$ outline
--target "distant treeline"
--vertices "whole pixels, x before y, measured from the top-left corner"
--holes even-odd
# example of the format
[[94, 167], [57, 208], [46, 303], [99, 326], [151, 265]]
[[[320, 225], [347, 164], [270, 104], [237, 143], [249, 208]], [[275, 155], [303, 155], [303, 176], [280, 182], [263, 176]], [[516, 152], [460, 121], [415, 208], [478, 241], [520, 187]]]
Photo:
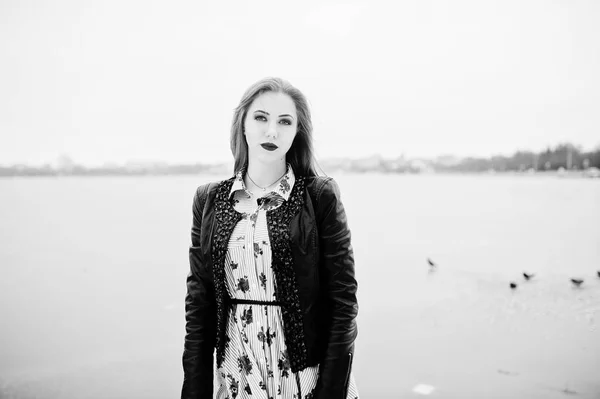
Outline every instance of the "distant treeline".
[[[460, 158], [452, 156], [441, 156], [434, 159], [406, 159], [402, 156], [394, 159], [384, 159], [380, 155], [361, 159], [326, 159], [319, 164], [327, 174], [339, 170], [351, 172], [417, 173], [430, 172], [518, 172], [569, 170], [585, 170], [593, 167], [600, 168], [600, 145], [594, 151], [584, 151], [579, 147], [566, 142], [538, 153], [529, 151], [517, 151], [511, 156], [498, 155], [488, 158]], [[89, 176], [124, 175], [172, 175], [214, 173], [232, 173], [232, 164], [205, 164], [171, 165], [161, 162], [128, 163], [124, 166], [85, 167], [77, 164], [64, 155], [59, 158], [58, 166], [54, 167], [48, 164], [41, 167], [22, 165], [0, 166], [0, 176], [57, 176], [66, 175]]]
[[437, 170], [477, 172], [484, 171], [521, 171], [532, 170], [537, 171], [565, 169], [570, 170], [574, 169], [579, 170], [595, 167], [600, 168], [600, 146], [592, 151], [584, 151], [580, 148], [568, 143], [563, 143], [539, 153], [528, 151], [520, 151], [516, 152], [511, 156], [494, 156], [490, 158], [465, 158], [454, 164], [446, 164], [434, 163], [433, 167]]
[[376, 171], [388, 173], [456, 172], [470, 173], [483, 172], [509, 172], [556, 171], [562, 168], [566, 170], [583, 170], [593, 167], [600, 168], [600, 146], [592, 151], [584, 151], [580, 148], [568, 143], [563, 143], [538, 153], [530, 151], [517, 151], [511, 156], [498, 155], [487, 158], [477, 158], [471, 157], [463, 158], [447, 155], [438, 157], [434, 159], [407, 159], [401, 156], [394, 159], [385, 159], [379, 156], [351, 160], [347, 159], [327, 160], [322, 163], [325, 171], [341, 170], [355, 172], [371, 172]]
[[225, 166], [221, 165], [201, 164], [179, 165], [168, 165], [161, 163], [136, 166], [89, 167], [78, 165], [73, 165], [66, 167], [55, 168], [48, 165], [41, 167], [36, 167], [24, 165], [18, 165], [6, 167], [0, 166], [0, 177], [5, 176], [64, 176], [68, 175], [77, 176], [109, 176], [132, 175], [173, 175], [196, 174], [222, 172]]

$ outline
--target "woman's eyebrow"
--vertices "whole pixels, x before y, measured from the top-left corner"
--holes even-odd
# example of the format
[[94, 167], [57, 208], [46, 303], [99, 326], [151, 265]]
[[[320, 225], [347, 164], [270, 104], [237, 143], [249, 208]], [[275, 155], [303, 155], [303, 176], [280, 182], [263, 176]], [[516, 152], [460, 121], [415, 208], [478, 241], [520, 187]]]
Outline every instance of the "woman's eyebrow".
[[[281, 117], [289, 117], [293, 119], [295, 118], [292, 115], [288, 114], [282, 114], [278, 116]], [[263, 110], [258, 109], [253, 112], [260, 112], [265, 114], [269, 116], [271, 115], [267, 112]]]

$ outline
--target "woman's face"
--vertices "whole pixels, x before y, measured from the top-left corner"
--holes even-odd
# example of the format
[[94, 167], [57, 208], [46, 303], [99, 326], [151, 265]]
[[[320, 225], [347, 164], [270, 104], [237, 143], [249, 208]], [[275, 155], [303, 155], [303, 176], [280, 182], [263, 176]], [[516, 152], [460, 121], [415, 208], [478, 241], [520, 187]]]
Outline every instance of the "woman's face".
[[292, 144], [297, 131], [297, 117], [295, 104], [291, 97], [286, 94], [278, 92], [265, 92], [257, 97], [249, 107], [244, 123], [244, 132], [248, 148], [250, 160], [255, 159], [270, 162], [281, 160], [285, 161], [285, 156]]

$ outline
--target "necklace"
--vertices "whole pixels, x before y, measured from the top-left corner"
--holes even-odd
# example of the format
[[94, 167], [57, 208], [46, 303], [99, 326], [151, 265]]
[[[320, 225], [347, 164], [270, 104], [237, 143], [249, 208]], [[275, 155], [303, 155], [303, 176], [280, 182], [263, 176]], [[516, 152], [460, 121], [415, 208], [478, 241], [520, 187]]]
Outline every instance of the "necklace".
[[269, 185], [265, 187], [260, 186], [254, 182], [254, 181], [248, 173], [247, 174], [248, 177], [253, 184], [259, 188], [262, 189], [263, 192], [266, 192], [266, 189], [272, 186], [280, 180], [287, 172], [287, 170], [284, 174], [279, 177], [279, 178]]

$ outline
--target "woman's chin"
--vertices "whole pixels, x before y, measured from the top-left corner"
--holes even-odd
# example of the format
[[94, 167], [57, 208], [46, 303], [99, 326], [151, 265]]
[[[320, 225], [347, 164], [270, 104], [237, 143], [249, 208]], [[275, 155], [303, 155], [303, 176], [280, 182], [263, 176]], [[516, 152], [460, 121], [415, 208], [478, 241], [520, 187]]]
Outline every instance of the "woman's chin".
[[274, 151], [270, 153], [264, 150], [262, 154], [257, 154], [254, 156], [250, 156], [249, 159], [250, 162], [257, 161], [261, 163], [270, 164], [277, 164], [281, 162], [285, 162], [285, 156], [281, 156], [281, 155], [278, 151]]

